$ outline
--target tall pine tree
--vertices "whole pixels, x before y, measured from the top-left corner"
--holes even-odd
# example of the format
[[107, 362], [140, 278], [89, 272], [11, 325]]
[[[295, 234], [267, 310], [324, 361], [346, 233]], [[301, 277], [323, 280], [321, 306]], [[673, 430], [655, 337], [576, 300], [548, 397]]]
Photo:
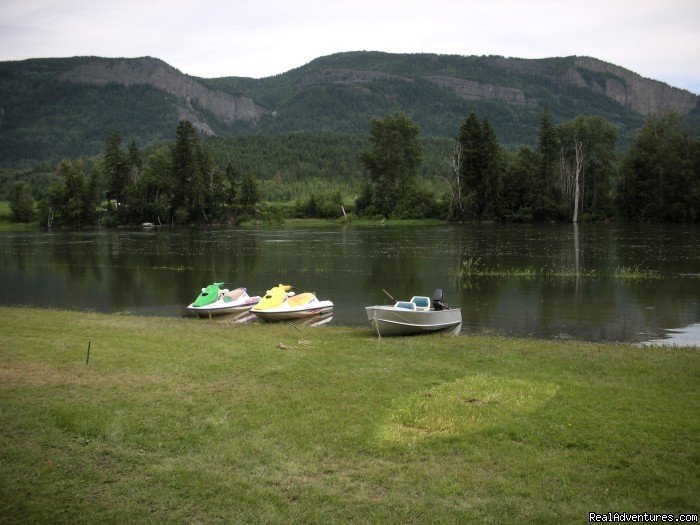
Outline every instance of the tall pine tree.
[[537, 190], [544, 196], [554, 202], [558, 201], [558, 191], [556, 178], [557, 164], [559, 156], [559, 147], [556, 130], [551, 121], [551, 116], [548, 108], [545, 108], [540, 118], [538, 133], [537, 153], [539, 154], [538, 186]]
[[481, 133], [482, 141], [481, 160], [482, 170], [479, 191], [479, 199], [482, 204], [480, 207], [480, 218], [491, 220], [499, 218], [501, 211], [501, 203], [502, 181], [503, 171], [501, 149], [495, 134], [487, 119], [484, 118], [481, 125], [482, 129]]
[[481, 174], [483, 170], [481, 158], [482, 136], [482, 128], [475, 113], [471, 112], [460, 126], [458, 139], [461, 156], [461, 160], [459, 168], [463, 203], [463, 216], [457, 219], [476, 219], [479, 215], [481, 203], [478, 195], [481, 178]]
[[107, 181], [107, 198], [115, 199], [118, 203], [125, 198], [125, 194], [128, 183], [129, 171], [126, 156], [121, 147], [122, 137], [119, 131], [115, 130], [107, 137], [106, 144], [106, 149], [104, 157], [104, 171]]
[[460, 127], [458, 139], [461, 150], [460, 179], [463, 197], [467, 204], [461, 207], [464, 211], [464, 216], [460, 219], [495, 219], [500, 215], [503, 168], [502, 153], [494, 132], [486, 118], [480, 123], [476, 114], [471, 112]]
[[198, 169], [195, 151], [198, 141], [197, 132], [193, 125], [188, 120], [181, 120], [176, 129], [176, 137], [172, 152], [172, 173], [174, 184], [173, 208], [180, 221], [185, 221], [194, 217], [198, 211], [197, 207]]

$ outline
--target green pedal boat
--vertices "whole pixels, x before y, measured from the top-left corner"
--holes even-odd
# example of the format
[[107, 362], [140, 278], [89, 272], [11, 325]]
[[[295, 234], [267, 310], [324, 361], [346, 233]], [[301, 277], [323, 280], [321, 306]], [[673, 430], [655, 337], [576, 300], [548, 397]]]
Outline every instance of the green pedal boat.
[[194, 302], [187, 306], [188, 311], [200, 317], [206, 317], [210, 316], [241, 313], [249, 310], [261, 300], [261, 296], [249, 296], [246, 288], [241, 287], [231, 290], [223, 287], [225, 283], [221, 282], [211, 284], [201, 290], [200, 294]]

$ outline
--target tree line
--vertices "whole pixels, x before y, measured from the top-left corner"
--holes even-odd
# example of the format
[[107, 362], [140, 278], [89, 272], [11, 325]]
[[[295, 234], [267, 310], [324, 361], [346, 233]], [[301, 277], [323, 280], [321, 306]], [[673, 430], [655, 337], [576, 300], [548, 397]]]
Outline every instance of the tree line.
[[[687, 132], [676, 114], [649, 118], [627, 152], [618, 159], [616, 127], [600, 116], [580, 116], [555, 126], [547, 109], [540, 116], [536, 147], [508, 151], [501, 146], [488, 120], [471, 112], [460, 125], [448, 154], [444, 143], [419, 138], [421, 128], [402, 112], [371, 119], [369, 136], [362, 139], [321, 139], [296, 135], [284, 137], [286, 156], [295, 153], [310, 170], [314, 160], [300, 150], [309, 142], [323, 154], [323, 172], [351, 170], [348, 180], [328, 177], [304, 180], [302, 170], [290, 176], [277, 169], [269, 180], [260, 181], [236, 156], [229, 142], [202, 143], [193, 125], [184, 119], [177, 125], [174, 142], [141, 152], [134, 141], [125, 149], [119, 130], [108, 135], [103, 156], [96, 161], [65, 160], [58, 164], [51, 184], [36, 204], [29, 183], [19, 180], [8, 195], [15, 221], [39, 220], [42, 225], [74, 227], [144, 223], [175, 224], [235, 223], [260, 214], [263, 191], [289, 202], [292, 184], [297, 204], [283, 212], [301, 217], [339, 217], [344, 196], [357, 195], [354, 213], [367, 217], [410, 218], [441, 218], [457, 222], [475, 220], [522, 222], [606, 220], [617, 217], [635, 221], [697, 222], [700, 215], [700, 141]], [[342, 163], [329, 160], [338, 142], [345, 144]], [[251, 159], [257, 142], [246, 142], [244, 158]], [[435, 168], [439, 154], [443, 156], [441, 171]], [[273, 158], [274, 143], [265, 140]], [[431, 169], [426, 171], [425, 158], [430, 159]]]
[[422, 159], [418, 126], [401, 112], [372, 120], [370, 127], [370, 147], [360, 155], [369, 177], [355, 205], [359, 213], [397, 218], [441, 217], [454, 221], [479, 220], [521, 222], [602, 220], [618, 217], [635, 221], [697, 222], [700, 218], [700, 142], [684, 129], [678, 116], [673, 114], [649, 118], [629, 150], [618, 164], [616, 151], [617, 133], [613, 125], [600, 116], [580, 116], [555, 126], [546, 108], [540, 118], [536, 148], [523, 147], [510, 154], [501, 147], [488, 120], [471, 112], [459, 127], [452, 154], [445, 159], [446, 167], [444, 178], [447, 189], [438, 206], [435, 196], [421, 188], [417, 177]]
[[[181, 120], [177, 127], [174, 144], [154, 148], [145, 160], [134, 141], [124, 150], [120, 131], [114, 131], [107, 137], [105, 151], [101, 163], [65, 160], [58, 164], [59, 181], [52, 184], [45, 197], [36, 206], [39, 222], [49, 228], [56, 226], [81, 227], [102, 224], [107, 226], [137, 224], [148, 222], [163, 224], [209, 224], [217, 222], [235, 222], [253, 216], [261, 199], [260, 184], [249, 169], [241, 174], [229, 164], [222, 170], [214, 164], [210, 152], [201, 144], [196, 129], [188, 120]], [[11, 209], [16, 220], [32, 220], [37, 216], [32, 212], [34, 205], [30, 187], [20, 180], [13, 189], [10, 198]]]

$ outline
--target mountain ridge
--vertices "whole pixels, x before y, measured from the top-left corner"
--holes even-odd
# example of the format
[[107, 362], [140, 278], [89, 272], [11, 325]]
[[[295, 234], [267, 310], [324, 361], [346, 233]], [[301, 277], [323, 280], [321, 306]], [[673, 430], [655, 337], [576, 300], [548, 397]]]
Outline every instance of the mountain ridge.
[[617, 125], [622, 141], [628, 141], [647, 116], [674, 110], [685, 117], [696, 134], [700, 121], [699, 97], [688, 91], [645, 77], [619, 66], [590, 57], [561, 57], [537, 59], [429, 54], [398, 54], [362, 51], [327, 55], [281, 74], [263, 78], [235, 77], [202, 78], [188, 75], [155, 57], [122, 58], [76, 57], [61, 59], [32, 59], [0, 63], [0, 162], [5, 165], [97, 153], [110, 129], [119, 128], [127, 140], [135, 140], [141, 145], [169, 139], [178, 119], [187, 118], [205, 135], [230, 136], [249, 133], [273, 134], [298, 132], [366, 134], [371, 117], [402, 110], [419, 123], [427, 136], [454, 136], [461, 120], [472, 110], [489, 119], [501, 141], [507, 145], [533, 144], [540, 111], [548, 106], [556, 123], [581, 114], [599, 114]]

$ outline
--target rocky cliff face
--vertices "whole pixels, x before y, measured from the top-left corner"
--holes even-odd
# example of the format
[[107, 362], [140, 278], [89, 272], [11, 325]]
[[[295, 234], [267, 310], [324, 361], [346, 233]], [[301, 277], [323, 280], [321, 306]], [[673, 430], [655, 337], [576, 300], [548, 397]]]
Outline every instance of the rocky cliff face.
[[[535, 101], [527, 101], [523, 91], [519, 89], [478, 82], [447, 76], [425, 76], [419, 77], [446, 89], [452, 92], [461, 98], [468, 100], [477, 100], [481, 99], [490, 100], [495, 99], [518, 105], [532, 105]], [[390, 74], [373, 71], [357, 70], [341, 68], [326, 68], [309, 74], [302, 78], [296, 85], [296, 90], [301, 91], [311, 86], [329, 84], [352, 86], [361, 85], [380, 80], [396, 81], [410, 83], [414, 83], [415, 79], [409, 77]]]
[[[695, 108], [698, 102], [698, 96], [684, 90], [670, 86], [661, 82], [645, 78], [621, 67], [588, 57], [578, 57], [573, 61], [577, 67], [585, 70], [605, 74], [604, 87], [596, 83], [588, 86], [596, 92], [601, 92], [622, 105], [631, 109], [643, 115], [659, 114], [670, 110], [675, 111], [682, 115], [686, 115]], [[575, 76], [574, 69], [571, 76]]]
[[425, 76], [424, 79], [436, 84], [453, 92], [458, 96], [467, 100], [490, 99], [495, 99], [518, 105], [531, 105], [535, 102], [526, 100], [525, 94], [521, 89], [499, 86], [487, 83], [483, 83], [446, 76]]
[[[498, 57], [483, 57], [483, 62], [492, 68], [504, 71], [516, 79], [529, 78], [547, 82], [559, 89], [570, 86], [585, 89], [604, 96], [643, 116], [658, 114], [671, 110], [683, 115], [690, 113], [698, 104], [699, 96], [654, 80], [647, 79], [621, 67], [588, 57], [575, 57], [538, 60]], [[497, 100], [518, 106], [533, 107], [539, 103], [533, 98], [528, 98], [524, 89], [507, 85], [507, 80], [501, 85], [441, 74], [423, 76], [391, 74], [379, 71], [354, 69], [348, 67], [332, 68], [327, 67], [306, 74], [296, 85], [297, 92], [316, 85], [330, 84], [351, 86], [356, 90], [362, 90], [362, 85], [380, 80], [396, 81], [412, 83], [421, 78], [442, 87], [467, 100]], [[465, 70], [465, 76], [471, 75]]]
[[211, 127], [198, 114], [197, 109], [205, 109], [228, 124], [232, 124], [238, 121], [251, 122], [257, 121], [265, 111], [249, 97], [237, 97], [209, 89], [192, 78], [185, 75], [162, 61], [150, 58], [139, 58], [139, 59], [99, 61], [82, 64], [61, 74], [59, 78], [66, 81], [101, 85], [112, 83], [127, 86], [138, 84], [150, 85], [177, 98], [179, 102], [177, 109], [179, 117], [191, 120], [195, 126], [205, 133], [213, 134]]
[[516, 75], [546, 79], [559, 86], [571, 86], [590, 90], [603, 95], [640, 114], [646, 116], [672, 111], [685, 115], [691, 112], [698, 104], [700, 97], [688, 91], [671, 86], [655, 80], [648, 79], [621, 67], [588, 57], [576, 57], [572, 59], [560, 59], [560, 67], [544, 61], [497, 57], [489, 57], [488, 62], [492, 66]]
[[[484, 60], [491, 66], [517, 76], [545, 79], [559, 86], [571, 86], [590, 90], [603, 95], [640, 114], [646, 116], [671, 110], [687, 116], [698, 104], [699, 97], [687, 91], [645, 78], [621, 67], [588, 57], [561, 59], [558, 66], [549, 61], [499, 57], [489, 57]], [[165, 63], [153, 58], [101, 60], [80, 65], [62, 74], [62, 80], [100, 85], [115, 83], [123, 85], [144, 84], [152, 86], [179, 99], [177, 110], [180, 117], [189, 119], [204, 132], [210, 134], [214, 132], [196, 111], [203, 108], [228, 124], [240, 121], [255, 122], [266, 112], [249, 97], [231, 95], [210, 89]], [[537, 101], [527, 99], [523, 90], [515, 87], [486, 83], [443, 75], [429, 75], [422, 78], [449, 90], [466, 100], [493, 99], [521, 106], [534, 106]], [[341, 68], [324, 68], [307, 74], [296, 85], [296, 90], [301, 91], [311, 86], [327, 84], [346, 85], [361, 89], [362, 84], [380, 80], [414, 83], [415, 78], [376, 71]]]

